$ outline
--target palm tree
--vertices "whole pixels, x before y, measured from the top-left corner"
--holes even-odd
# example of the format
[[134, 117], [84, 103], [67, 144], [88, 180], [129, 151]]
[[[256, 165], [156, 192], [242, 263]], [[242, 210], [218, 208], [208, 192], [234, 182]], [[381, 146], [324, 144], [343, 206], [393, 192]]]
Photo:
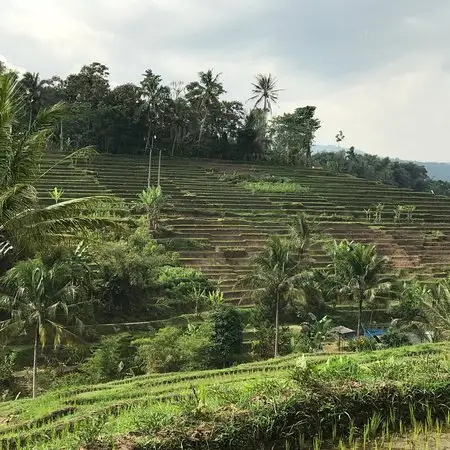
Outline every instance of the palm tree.
[[372, 302], [384, 295], [391, 292], [393, 278], [386, 274], [389, 268], [389, 263], [387, 258], [378, 256], [377, 250], [375, 245], [366, 245], [359, 243], [349, 242], [345, 240], [339, 243], [334, 242], [328, 249], [328, 254], [331, 258], [332, 262], [329, 268], [332, 270], [333, 286], [335, 293], [342, 295], [347, 295], [354, 299], [358, 305], [358, 314], [357, 335], [360, 336], [363, 305], [367, 302]]
[[[0, 248], [7, 246], [10, 254], [14, 248], [16, 255], [22, 252], [32, 254], [38, 247], [45, 248], [57, 242], [74, 236], [79, 233], [105, 226], [117, 225], [117, 219], [108, 218], [103, 208], [107, 204], [112, 207], [116, 200], [109, 196], [99, 196], [74, 199], [57, 203], [47, 207], [40, 207], [34, 183], [47, 174], [49, 170], [43, 172], [40, 165], [55, 123], [57, 123], [64, 112], [64, 106], [59, 103], [48, 109], [40, 109], [28, 130], [24, 132], [17, 131], [17, 125], [20, 119], [20, 113], [26, 103], [15, 74], [10, 73], [0, 74]], [[68, 155], [65, 159], [92, 155], [92, 149], [85, 148]], [[95, 217], [88, 212], [98, 210]]]
[[[39, 344], [44, 348], [48, 340], [52, 337], [54, 349], [58, 348], [64, 341], [76, 340], [83, 330], [83, 323], [77, 314], [82, 296], [82, 291], [73, 282], [70, 268], [63, 264], [56, 264], [48, 268], [40, 259], [29, 259], [18, 263], [5, 274], [1, 281], [2, 293], [0, 297], [0, 306], [9, 313], [9, 318], [0, 322], [0, 336], [6, 339], [25, 334], [31, 337], [34, 341], [33, 364], [33, 399], [36, 395], [36, 381], [38, 348]], [[70, 323], [74, 323], [76, 331], [76, 335], [65, 326]]]
[[422, 287], [422, 291], [420, 292], [421, 318], [417, 318], [414, 324], [418, 327], [419, 323], [423, 324], [421, 328], [432, 332], [433, 341], [444, 339], [448, 339], [450, 332], [450, 280], [446, 279], [433, 284]]
[[170, 96], [170, 88], [161, 85], [162, 79], [160, 75], [155, 75], [149, 68], [144, 74], [144, 78], [141, 82], [141, 94], [145, 101], [143, 105], [147, 114], [147, 135], [145, 143], [145, 153], [149, 152], [148, 181], [148, 188], [151, 188], [151, 165], [154, 142], [156, 137], [155, 132], [155, 127], [157, 119], [162, 113], [163, 106], [168, 100]]
[[254, 94], [249, 100], [255, 100], [254, 108], [259, 108], [262, 104], [263, 110], [266, 114], [272, 111], [272, 106], [277, 102], [279, 93], [282, 89], [277, 89], [277, 79], [269, 73], [268, 75], [260, 74], [256, 75], [256, 82], [251, 84], [253, 85], [252, 93]]
[[298, 260], [304, 260], [307, 258], [312, 242], [317, 230], [316, 224], [308, 219], [305, 214], [302, 213], [295, 216], [292, 222], [289, 227], [289, 234], [288, 236], [291, 244], [298, 253]]
[[239, 284], [244, 285], [254, 290], [253, 292], [263, 296], [270, 301], [270, 306], [275, 308], [275, 326], [274, 357], [278, 357], [279, 316], [280, 308], [290, 300], [299, 298], [303, 298], [303, 292], [299, 286], [302, 278], [302, 268], [301, 263], [297, 260], [294, 249], [289, 241], [279, 236], [271, 236], [267, 241], [265, 246], [262, 251], [253, 258], [253, 269], [252, 273], [241, 280]]
[[212, 107], [218, 105], [220, 96], [226, 92], [221, 81], [219, 80], [221, 73], [216, 74], [210, 69], [205, 72], [199, 72], [199, 76], [200, 80], [189, 84], [186, 88], [187, 90], [187, 98], [192, 101], [197, 108], [201, 117], [200, 122], [198, 140], [197, 144], [200, 144], [205, 128], [208, 115]]
[[28, 130], [30, 130], [33, 119], [35, 118], [41, 106], [41, 96], [44, 84], [44, 83], [39, 77], [39, 73], [34, 73], [26, 72], [20, 81], [21, 86], [24, 91], [26, 99], [29, 104]]

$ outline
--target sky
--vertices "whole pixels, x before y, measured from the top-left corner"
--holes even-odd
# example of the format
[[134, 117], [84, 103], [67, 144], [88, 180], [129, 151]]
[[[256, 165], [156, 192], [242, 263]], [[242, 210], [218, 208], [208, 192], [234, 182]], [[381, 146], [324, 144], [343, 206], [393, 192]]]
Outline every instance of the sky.
[[450, 153], [447, 148], [450, 121], [450, 0], [125, 0], [1, 0], [0, 43], [0, 58], [17, 68], [40, 73], [42, 78], [76, 72], [85, 64], [97, 61], [110, 67], [111, 83], [138, 82], [145, 69], [149, 68], [163, 76], [165, 82], [194, 80], [200, 70], [213, 69], [221, 74], [228, 97], [245, 102], [251, 96], [251, 83], [257, 73], [272, 73], [282, 89], [274, 114], [289, 112], [300, 106], [315, 105], [322, 124], [315, 141], [320, 144], [333, 144], [336, 133], [342, 129], [346, 138], [342, 143], [375, 154], [419, 161], [450, 161]]

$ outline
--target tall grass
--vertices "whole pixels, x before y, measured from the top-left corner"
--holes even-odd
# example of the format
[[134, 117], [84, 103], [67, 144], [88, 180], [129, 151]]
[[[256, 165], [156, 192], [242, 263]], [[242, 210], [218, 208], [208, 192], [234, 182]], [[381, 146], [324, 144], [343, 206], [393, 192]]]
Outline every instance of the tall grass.
[[349, 355], [344, 357], [305, 356], [306, 364], [296, 364], [296, 357], [287, 357], [220, 370], [200, 372], [147, 375], [98, 385], [61, 389], [44, 395], [35, 400], [24, 399], [0, 404], [0, 416], [11, 420], [0, 423], [0, 448], [78, 448], [90, 439], [112, 442], [133, 431], [133, 438], [149, 449], [194, 448], [190, 436], [196, 436], [195, 448], [226, 448], [244, 449], [259, 448], [262, 442], [293, 448], [321, 448], [380, 448], [391, 440], [398, 439], [409, 430], [408, 438], [421, 442], [425, 435], [437, 439], [450, 422], [450, 367], [447, 357], [450, 344], [427, 344], [411, 347]]

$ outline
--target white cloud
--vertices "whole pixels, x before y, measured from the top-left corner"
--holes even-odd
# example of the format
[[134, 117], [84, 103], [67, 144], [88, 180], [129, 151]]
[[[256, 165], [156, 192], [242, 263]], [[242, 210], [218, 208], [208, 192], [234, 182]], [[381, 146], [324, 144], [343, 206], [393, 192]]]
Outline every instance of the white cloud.
[[71, 0], [3, 0], [0, 36], [3, 52], [10, 62], [46, 77], [56, 74], [64, 76], [91, 61], [99, 61], [110, 66], [112, 82], [139, 81], [144, 70], [150, 68], [163, 75], [166, 82], [177, 80], [189, 81], [195, 78], [198, 71], [212, 68], [221, 73], [229, 96], [245, 102], [249, 95], [254, 74], [271, 72], [277, 77], [282, 88], [279, 105], [273, 112], [280, 113], [307, 104], [318, 105], [317, 113], [322, 122], [317, 141], [324, 144], [332, 143], [336, 132], [341, 128], [347, 137], [346, 143], [371, 153], [421, 160], [450, 160], [446, 153], [447, 131], [450, 119], [450, 54], [448, 50], [450, 6], [446, 0], [435, 0], [430, 4], [417, 0], [397, 0], [393, 2], [367, 1], [363, 8], [359, 0], [237, 0], [97, 0], [76, 2]]

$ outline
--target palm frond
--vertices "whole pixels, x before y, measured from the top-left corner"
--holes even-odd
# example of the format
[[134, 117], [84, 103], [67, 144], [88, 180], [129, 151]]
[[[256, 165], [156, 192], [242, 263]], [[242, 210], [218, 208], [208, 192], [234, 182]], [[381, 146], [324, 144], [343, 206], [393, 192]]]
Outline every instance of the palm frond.
[[88, 146], [75, 150], [69, 154], [59, 160], [45, 171], [39, 174], [39, 179], [44, 177], [53, 170], [57, 167], [63, 164], [68, 161], [70, 161], [75, 164], [80, 160], [84, 162], [88, 162], [92, 160], [98, 153], [93, 146]]
[[19, 95], [19, 86], [17, 78], [12, 72], [0, 74], [0, 189], [4, 189], [9, 185], [9, 181], [13, 176], [12, 170], [9, 163], [11, 158], [14, 146], [13, 133], [14, 126], [17, 124], [18, 118], [24, 106], [23, 98]]
[[31, 208], [37, 203], [37, 192], [35, 188], [28, 184], [15, 184], [15, 185], [8, 187], [4, 191], [0, 193], [0, 223], [4, 223], [15, 218], [23, 211]]
[[[48, 245], [57, 240], [66, 239], [71, 236], [93, 230], [105, 228], [112, 228], [119, 229], [129, 221], [108, 216], [106, 209], [113, 208], [118, 205], [122, 205], [122, 200], [107, 196], [96, 196], [69, 200], [40, 209], [27, 209], [23, 210], [8, 220], [0, 224], [0, 234], [5, 233], [19, 250], [28, 248], [39, 243]], [[93, 212], [105, 210], [104, 215]]]
[[14, 320], [8, 319], [0, 322], [0, 343], [7, 343], [11, 339], [20, 335], [24, 333], [26, 325], [26, 320]]

